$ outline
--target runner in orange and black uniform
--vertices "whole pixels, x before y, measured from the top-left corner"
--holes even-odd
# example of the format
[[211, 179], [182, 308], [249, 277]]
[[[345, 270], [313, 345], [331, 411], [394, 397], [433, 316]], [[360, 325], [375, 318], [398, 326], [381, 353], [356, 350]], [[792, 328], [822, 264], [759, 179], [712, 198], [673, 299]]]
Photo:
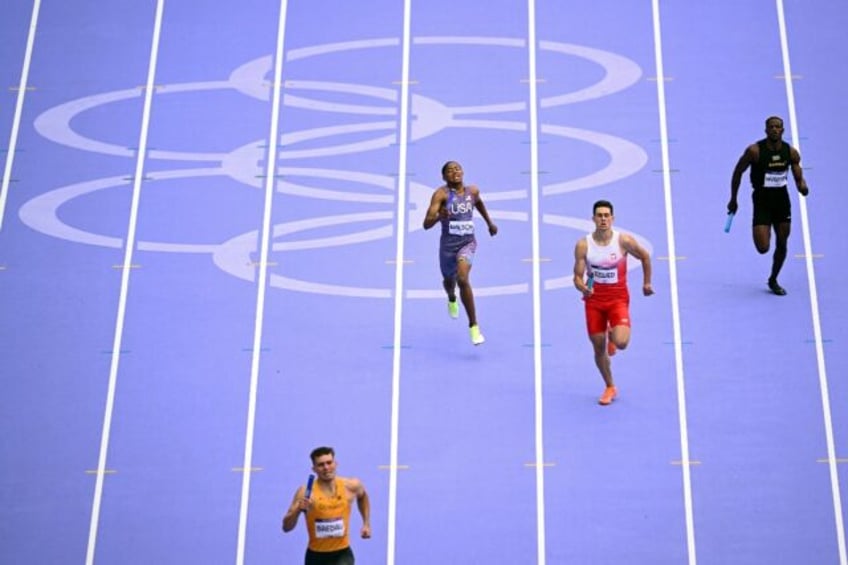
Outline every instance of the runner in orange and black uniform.
[[770, 290], [777, 295], [785, 295], [787, 291], [778, 284], [777, 278], [787, 255], [787, 246], [791, 223], [791, 207], [788, 190], [788, 173], [791, 169], [797, 191], [805, 197], [809, 192], [800, 163], [800, 153], [781, 139], [784, 131], [782, 118], [771, 116], [766, 121], [766, 138], [748, 146], [734, 168], [731, 183], [731, 197], [727, 207], [729, 213], [734, 213], [738, 210], [737, 196], [744, 170], [751, 166], [750, 178], [753, 189], [753, 236], [755, 247], [760, 254], [768, 253], [770, 245], [770, 233], [774, 230], [776, 239], [771, 272], [767, 283]]
[[282, 529], [285, 533], [295, 529], [300, 513], [305, 513], [309, 540], [304, 565], [355, 565], [354, 556], [350, 547], [349, 534], [351, 506], [355, 499], [363, 522], [360, 534], [363, 539], [370, 538], [370, 502], [364, 486], [357, 478], [336, 477], [336, 464], [334, 450], [329, 447], [318, 447], [311, 454], [313, 469], [317, 476], [310, 496], [307, 497], [306, 488], [302, 486], [296, 491], [291, 505], [283, 519]]
[[643, 274], [642, 292], [646, 296], [652, 295], [650, 254], [630, 235], [613, 230], [613, 204], [602, 199], [593, 205], [593, 220], [597, 229], [578, 241], [575, 247], [574, 286], [584, 296], [587, 329], [594, 351], [595, 362], [605, 383], [605, 389], [598, 403], [608, 405], [617, 397], [617, 390], [612, 376], [610, 356], [618, 349], [625, 349], [629, 343], [631, 332], [629, 309], [629, 293], [627, 285], [627, 255], [632, 255], [641, 261]]

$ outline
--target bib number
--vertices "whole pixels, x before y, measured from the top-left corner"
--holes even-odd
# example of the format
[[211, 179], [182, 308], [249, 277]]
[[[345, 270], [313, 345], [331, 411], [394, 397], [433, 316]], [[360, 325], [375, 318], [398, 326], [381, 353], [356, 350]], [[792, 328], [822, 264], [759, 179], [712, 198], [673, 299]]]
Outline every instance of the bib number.
[[315, 531], [316, 537], [320, 539], [331, 538], [342, 538], [345, 534], [345, 528], [343, 518], [333, 518], [331, 519], [316, 520], [315, 525]]
[[594, 280], [594, 284], [614, 284], [618, 283], [618, 268], [606, 269], [592, 266], [591, 269], [592, 276]]
[[778, 188], [782, 187], [787, 186], [788, 170], [777, 172], [766, 172], [764, 179], [764, 188]]
[[470, 235], [474, 233], [474, 228], [473, 221], [463, 221], [455, 220], [449, 222], [449, 228], [448, 230], [451, 235], [455, 235], [459, 236]]

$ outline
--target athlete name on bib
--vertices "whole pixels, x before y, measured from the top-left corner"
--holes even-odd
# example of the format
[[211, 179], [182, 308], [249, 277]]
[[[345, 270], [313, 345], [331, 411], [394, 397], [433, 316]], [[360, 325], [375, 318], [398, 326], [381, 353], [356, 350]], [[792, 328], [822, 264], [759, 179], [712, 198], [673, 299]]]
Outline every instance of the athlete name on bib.
[[776, 172], [766, 171], [764, 179], [764, 187], [769, 188], [778, 188], [787, 186], [788, 170], [781, 171], [774, 171]]
[[473, 221], [466, 221], [454, 220], [449, 222], [449, 233], [452, 235], [456, 235], [460, 236], [465, 235], [470, 235], [474, 233], [474, 226]]
[[591, 268], [595, 284], [614, 284], [618, 282], [618, 270], [616, 267], [610, 268], [605, 268], [593, 266]]
[[343, 518], [333, 518], [331, 519], [326, 519], [316, 520], [315, 525], [316, 538], [340, 538], [345, 536], [345, 528]]

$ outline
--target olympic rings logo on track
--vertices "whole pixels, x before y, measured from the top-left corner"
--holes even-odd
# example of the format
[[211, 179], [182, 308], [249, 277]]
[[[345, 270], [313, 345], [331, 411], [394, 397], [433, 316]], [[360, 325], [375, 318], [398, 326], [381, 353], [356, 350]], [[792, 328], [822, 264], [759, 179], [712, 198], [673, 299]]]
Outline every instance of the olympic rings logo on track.
[[[305, 198], [386, 205], [394, 203], [395, 176], [328, 168], [295, 166], [298, 159], [335, 157], [387, 149], [397, 144], [398, 88], [325, 81], [286, 80], [283, 104], [286, 108], [366, 117], [363, 121], [288, 132], [280, 135], [276, 189], [278, 193]], [[394, 210], [331, 215], [273, 225], [273, 252], [353, 245], [393, 237]], [[23, 205], [18, 214], [25, 224], [44, 234], [85, 245], [122, 248], [123, 239], [70, 225], [59, 218], [59, 208], [79, 197], [129, 185], [131, 181], [123, 176], [90, 180], [58, 188], [33, 198]], [[145, 172], [146, 180], [154, 181], [223, 176], [255, 189], [262, 186], [261, 164], [268, 141], [258, 140], [225, 153], [173, 151], [154, 147], [147, 152], [148, 161], [173, 161], [194, 162], [206, 165], [194, 168]], [[649, 160], [641, 146], [616, 136], [587, 130], [542, 123], [541, 134], [577, 140], [603, 149], [610, 158], [605, 167], [588, 175], [542, 186], [543, 197], [586, 189], [621, 180], [640, 171]], [[528, 127], [525, 121], [480, 119], [476, 116], [527, 111], [527, 102], [513, 101], [475, 106], [450, 107], [434, 99], [412, 93], [410, 106], [412, 115], [411, 142], [434, 136], [454, 127], [523, 132]], [[75, 118], [95, 108], [139, 98], [143, 92], [136, 88], [97, 94], [63, 103], [42, 113], [33, 123], [39, 134], [58, 144], [98, 154], [135, 158], [134, 149], [81, 135], [70, 125]], [[539, 107], [548, 108], [597, 99], [629, 88], [643, 76], [640, 67], [632, 60], [611, 52], [570, 44], [541, 40], [539, 49], [553, 54], [581, 58], [601, 67], [605, 73], [599, 81], [576, 91], [540, 98]], [[256, 268], [250, 258], [257, 248], [258, 231], [251, 231], [217, 243], [190, 243], [138, 240], [138, 250], [152, 252], [211, 254], [217, 267], [233, 276], [253, 282]], [[157, 95], [182, 94], [203, 91], [229, 90], [265, 102], [270, 102], [270, 55], [250, 61], [234, 70], [227, 80], [173, 84], [157, 87]], [[270, 286], [283, 289], [343, 296], [390, 298], [391, 290], [301, 280], [269, 271]], [[400, 47], [399, 39], [387, 38], [327, 44], [290, 50], [285, 58], [290, 61]], [[417, 45], [469, 45], [490, 48], [526, 48], [525, 40], [494, 37], [418, 37], [412, 42]], [[409, 181], [410, 232], [419, 230], [433, 188]], [[356, 233], [309, 239], [275, 241], [281, 238], [313, 229], [368, 222], [382, 224]], [[295, 183], [293, 179], [330, 180], [376, 187], [378, 192], [354, 192]], [[541, 219], [544, 224], [589, 232], [594, 227], [591, 221], [546, 213]], [[528, 282], [474, 289], [479, 296], [524, 293], [529, 291]], [[486, 191], [486, 202], [528, 199], [527, 190]], [[442, 289], [407, 289], [408, 298], [443, 298]], [[493, 218], [528, 222], [528, 213], [489, 210]], [[298, 147], [307, 143], [353, 134], [355, 141], [310, 147]], [[377, 100], [376, 104], [330, 101], [315, 96], [329, 93], [358, 100], [362, 98]], [[572, 284], [570, 275], [544, 280], [545, 289], [563, 288]], [[636, 235], [649, 250], [650, 242]]]

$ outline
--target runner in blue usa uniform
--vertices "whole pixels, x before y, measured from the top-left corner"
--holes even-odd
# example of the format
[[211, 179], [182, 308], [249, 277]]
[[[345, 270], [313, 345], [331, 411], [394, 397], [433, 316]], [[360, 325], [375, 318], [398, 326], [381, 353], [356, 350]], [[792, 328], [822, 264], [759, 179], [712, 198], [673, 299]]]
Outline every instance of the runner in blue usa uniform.
[[449, 161], [442, 167], [442, 177], [446, 184], [435, 190], [423, 222], [424, 229], [429, 229], [441, 222], [441, 231], [439, 255], [440, 268], [443, 279], [443, 286], [447, 294], [449, 315], [454, 319], [458, 317], [458, 309], [456, 288], [459, 287], [459, 296], [468, 317], [471, 341], [475, 345], [481, 345], [485, 340], [477, 322], [474, 298], [469, 276], [477, 244], [474, 231], [473, 212], [476, 208], [487, 224], [491, 237], [497, 234], [498, 228], [491, 220], [476, 185], [463, 185], [463, 171], [461, 165], [454, 161]]

